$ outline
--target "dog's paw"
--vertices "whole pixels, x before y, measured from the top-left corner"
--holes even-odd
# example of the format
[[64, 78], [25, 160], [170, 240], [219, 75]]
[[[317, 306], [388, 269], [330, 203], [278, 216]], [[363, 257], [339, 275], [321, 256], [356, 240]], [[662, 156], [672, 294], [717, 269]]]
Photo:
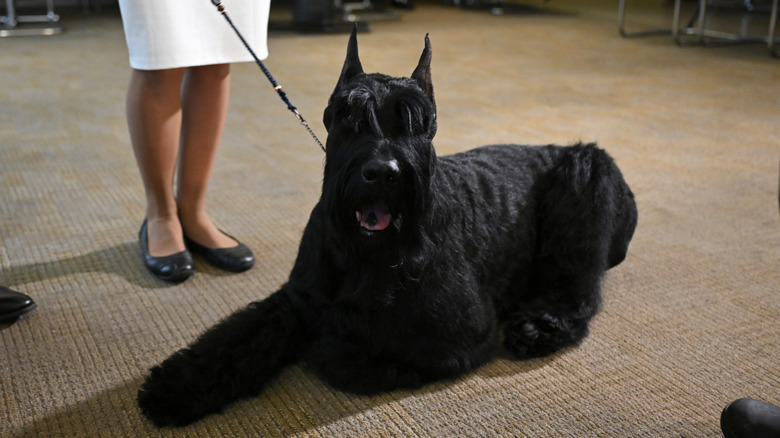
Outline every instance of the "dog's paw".
[[183, 392], [183, 388], [164, 378], [160, 367], [155, 367], [138, 392], [137, 401], [142, 413], [157, 427], [184, 426], [193, 422], [202, 417], [201, 411], [197, 409], [196, 396], [193, 390]]
[[151, 368], [151, 373], [138, 391], [137, 402], [142, 413], [157, 427], [178, 426], [185, 426], [204, 417], [208, 414], [219, 410], [218, 404], [213, 403], [219, 397], [205, 397], [208, 392], [208, 382], [203, 379], [200, 372], [180, 351], [157, 367]]
[[556, 317], [545, 313], [538, 315], [516, 314], [505, 323], [504, 330], [504, 345], [519, 358], [524, 359], [548, 356], [564, 347], [574, 344], [584, 337], [587, 333], [587, 326], [573, 323], [570, 319]]

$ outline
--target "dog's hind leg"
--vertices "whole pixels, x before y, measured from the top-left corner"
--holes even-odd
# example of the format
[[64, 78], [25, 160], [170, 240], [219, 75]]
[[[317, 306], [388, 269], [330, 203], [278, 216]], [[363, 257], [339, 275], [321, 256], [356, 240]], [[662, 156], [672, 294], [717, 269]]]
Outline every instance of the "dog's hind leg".
[[138, 393], [138, 402], [142, 412], [157, 426], [183, 426], [221, 409], [229, 403], [237, 399], [258, 394], [264, 384], [285, 365], [297, 359], [303, 342], [302, 331], [286, 291], [282, 289], [264, 300], [253, 303], [233, 314], [206, 332], [189, 347], [178, 351], [153, 369]]
[[[558, 288], [548, 288], [547, 299], [554, 301], [561, 300], [556, 304], [543, 300], [527, 305], [525, 309], [509, 313], [503, 322], [503, 334], [505, 347], [520, 359], [547, 356], [563, 348], [576, 344], [588, 335], [588, 324], [598, 309], [598, 286], [587, 286], [571, 278], [572, 283], [566, 285], [559, 283]], [[572, 303], [568, 293], [576, 287], [582, 296], [580, 303]]]
[[[619, 171], [607, 154], [593, 145], [564, 148], [557, 165], [537, 182], [537, 234], [534, 260], [531, 267], [527, 293], [518, 302], [516, 310], [508, 312], [503, 322], [504, 345], [521, 358], [546, 356], [564, 347], [576, 344], [588, 335], [588, 323], [597, 312], [600, 304], [600, 283], [605, 270], [622, 260], [636, 222], [636, 214], [633, 197], [627, 198], [630, 193]], [[615, 249], [616, 242], [623, 247]]]

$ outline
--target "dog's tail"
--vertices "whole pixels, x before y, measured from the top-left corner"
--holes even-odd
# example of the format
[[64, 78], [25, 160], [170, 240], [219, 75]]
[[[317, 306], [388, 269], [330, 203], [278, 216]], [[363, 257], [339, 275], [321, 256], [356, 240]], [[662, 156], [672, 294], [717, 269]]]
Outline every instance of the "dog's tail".
[[179, 351], [154, 368], [138, 393], [138, 403], [143, 413], [157, 426], [183, 426], [221, 409], [228, 404], [240, 398], [257, 395], [264, 385], [286, 365], [298, 359], [304, 337], [287, 292], [283, 289], [264, 300], [252, 303], [245, 308], [234, 313], [206, 332], [188, 348]]

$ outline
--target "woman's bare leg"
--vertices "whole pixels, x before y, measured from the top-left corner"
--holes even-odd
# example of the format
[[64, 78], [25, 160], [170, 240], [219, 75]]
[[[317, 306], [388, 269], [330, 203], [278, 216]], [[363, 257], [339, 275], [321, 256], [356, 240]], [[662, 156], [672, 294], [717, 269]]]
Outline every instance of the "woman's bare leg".
[[229, 64], [189, 67], [184, 77], [182, 89], [182, 114], [181, 145], [176, 196], [181, 224], [188, 237], [204, 246], [211, 248], [227, 248], [236, 246], [238, 243], [218, 230], [206, 213], [206, 192], [224, 126], [227, 111], [230, 88]]
[[185, 247], [174, 194], [173, 183], [178, 154], [182, 116], [180, 97], [181, 84], [186, 69], [181, 68], [164, 70], [132, 70], [126, 103], [126, 112], [131, 142], [144, 186], [146, 198], [146, 216], [148, 220], [148, 249], [150, 256], [161, 257], [183, 251]]

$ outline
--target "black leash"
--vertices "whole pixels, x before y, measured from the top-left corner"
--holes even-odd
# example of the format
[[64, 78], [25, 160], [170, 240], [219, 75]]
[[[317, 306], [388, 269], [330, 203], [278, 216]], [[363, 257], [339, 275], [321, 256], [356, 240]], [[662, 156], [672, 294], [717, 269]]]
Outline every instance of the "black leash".
[[256, 63], [266, 76], [271, 83], [278, 94], [289, 110], [297, 117], [299, 121], [306, 129], [319, 146], [323, 152], [327, 151], [321, 142], [294, 105], [292, 104], [280, 85], [271, 74], [264, 64], [257, 56], [238, 29], [236, 27], [226, 12], [225, 7], [221, 4], [221, 0], [211, 0], [212, 3], [223, 16], [252, 56]]

